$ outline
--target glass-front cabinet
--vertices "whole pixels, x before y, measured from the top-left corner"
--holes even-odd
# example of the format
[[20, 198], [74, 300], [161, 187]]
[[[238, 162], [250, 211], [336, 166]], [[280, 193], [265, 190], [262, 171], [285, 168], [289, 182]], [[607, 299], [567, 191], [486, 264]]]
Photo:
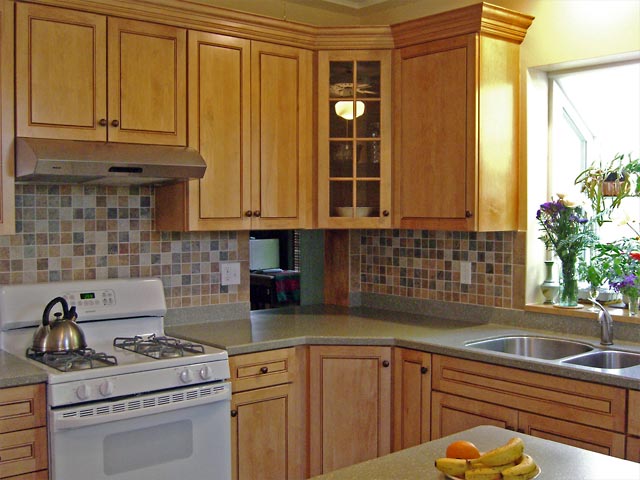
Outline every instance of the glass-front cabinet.
[[318, 82], [319, 106], [318, 130], [319, 134], [318, 151], [319, 180], [318, 191], [318, 224], [320, 228], [382, 228], [391, 226], [391, 191], [390, 187], [391, 161], [391, 111], [390, 98], [391, 92], [390, 51], [324, 51], [319, 53]]

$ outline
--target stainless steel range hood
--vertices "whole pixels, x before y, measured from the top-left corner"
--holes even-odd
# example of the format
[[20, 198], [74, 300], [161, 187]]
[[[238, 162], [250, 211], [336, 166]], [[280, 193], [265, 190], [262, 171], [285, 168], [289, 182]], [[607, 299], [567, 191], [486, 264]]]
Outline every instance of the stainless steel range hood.
[[107, 185], [125, 185], [162, 184], [173, 183], [184, 180], [203, 177], [206, 167], [204, 160], [195, 149], [183, 147], [114, 143], [30, 138], [18, 137], [16, 141], [16, 181], [22, 183], [96, 184]]

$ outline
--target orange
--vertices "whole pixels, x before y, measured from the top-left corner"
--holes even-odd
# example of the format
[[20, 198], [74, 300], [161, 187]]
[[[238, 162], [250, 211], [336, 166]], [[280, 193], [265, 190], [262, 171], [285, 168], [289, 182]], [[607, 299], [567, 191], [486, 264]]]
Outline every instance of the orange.
[[452, 442], [447, 448], [446, 451], [446, 457], [450, 458], [465, 459], [475, 459], [480, 457], [480, 453], [477, 447], [473, 443], [463, 440]]

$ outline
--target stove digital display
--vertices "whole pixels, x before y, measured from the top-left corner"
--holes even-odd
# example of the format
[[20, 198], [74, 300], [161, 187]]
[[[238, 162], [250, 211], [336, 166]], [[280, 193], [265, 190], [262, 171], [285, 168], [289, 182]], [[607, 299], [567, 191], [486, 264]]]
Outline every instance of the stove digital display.
[[91, 292], [89, 293], [80, 293], [80, 299], [83, 300], [95, 299], [95, 293]]

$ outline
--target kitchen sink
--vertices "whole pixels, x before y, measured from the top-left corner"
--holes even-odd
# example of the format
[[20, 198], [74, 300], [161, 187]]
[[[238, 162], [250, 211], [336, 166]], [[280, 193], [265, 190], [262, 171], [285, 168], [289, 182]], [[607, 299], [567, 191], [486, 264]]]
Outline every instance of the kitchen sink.
[[561, 361], [562, 363], [583, 366], [605, 370], [616, 370], [633, 367], [640, 365], [640, 354], [620, 351], [599, 350], [590, 352], [573, 358]]
[[533, 358], [549, 360], [555, 360], [567, 357], [570, 357], [592, 351], [595, 347], [582, 343], [568, 340], [544, 337], [522, 335], [524, 336], [507, 336], [475, 341], [466, 343], [465, 346], [486, 350]]

